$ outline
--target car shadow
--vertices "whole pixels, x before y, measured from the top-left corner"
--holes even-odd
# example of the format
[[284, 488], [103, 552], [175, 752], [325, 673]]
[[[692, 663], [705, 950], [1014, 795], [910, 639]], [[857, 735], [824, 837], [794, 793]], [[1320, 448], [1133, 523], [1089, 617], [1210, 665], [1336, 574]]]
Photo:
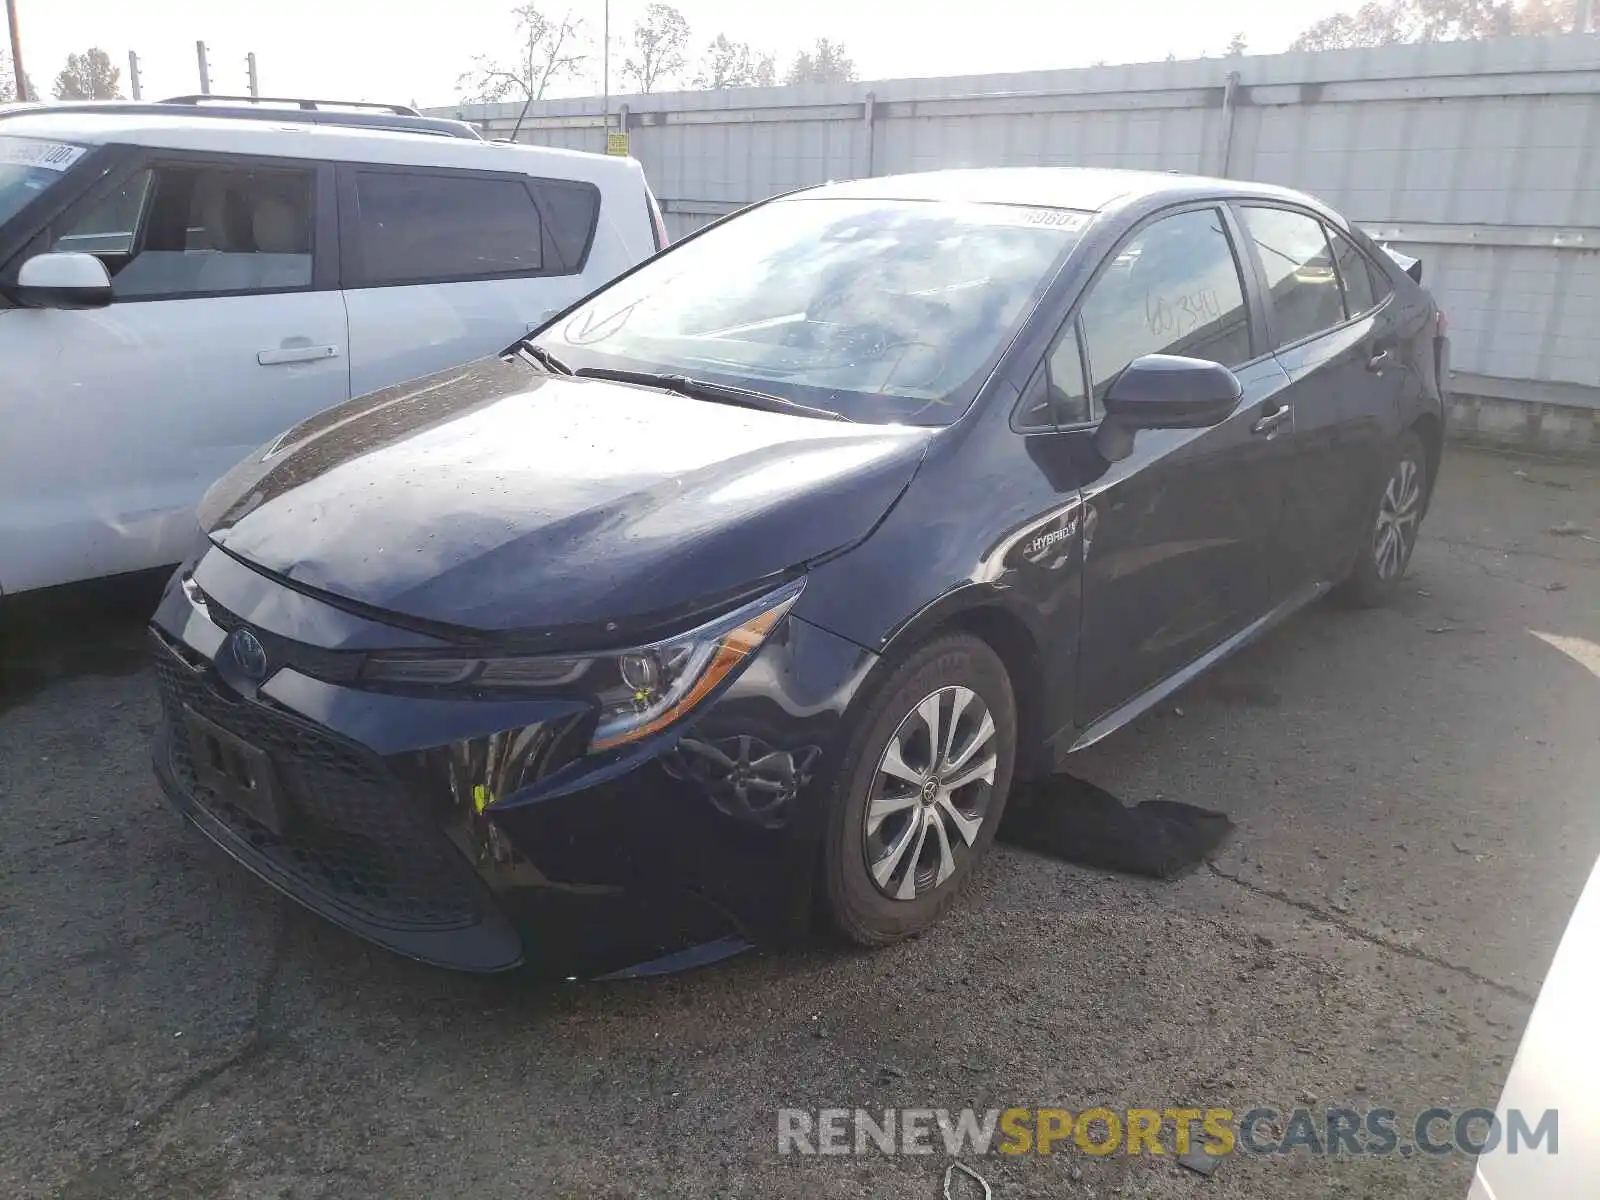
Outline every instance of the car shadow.
[[52, 683], [82, 676], [117, 676], [135, 673], [145, 664], [144, 632], [172, 569], [160, 568], [0, 598], [0, 714], [22, 703]]

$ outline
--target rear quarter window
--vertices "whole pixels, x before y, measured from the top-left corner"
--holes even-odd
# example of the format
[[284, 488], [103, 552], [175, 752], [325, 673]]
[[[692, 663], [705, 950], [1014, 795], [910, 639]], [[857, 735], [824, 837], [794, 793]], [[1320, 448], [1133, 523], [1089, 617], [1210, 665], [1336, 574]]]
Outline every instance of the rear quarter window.
[[1371, 310], [1388, 292], [1387, 286], [1380, 292], [1375, 283], [1376, 270], [1349, 239], [1330, 228], [1327, 232], [1334, 252], [1336, 265], [1345, 295], [1347, 311], [1351, 317]]
[[442, 282], [541, 273], [545, 271], [544, 232], [529, 181], [517, 178], [356, 169], [355, 177], [357, 285]]
[[593, 184], [555, 180], [536, 180], [535, 190], [542, 213], [547, 241], [554, 261], [570, 272], [580, 271], [585, 263], [596, 230], [601, 202], [600, 192]]
[[1368, 260], [1367, 265], [1369, 279], [1376, 303], [1381, 303], [1393, 293], [1394, 287], [1389, 275], [1378, 265]]

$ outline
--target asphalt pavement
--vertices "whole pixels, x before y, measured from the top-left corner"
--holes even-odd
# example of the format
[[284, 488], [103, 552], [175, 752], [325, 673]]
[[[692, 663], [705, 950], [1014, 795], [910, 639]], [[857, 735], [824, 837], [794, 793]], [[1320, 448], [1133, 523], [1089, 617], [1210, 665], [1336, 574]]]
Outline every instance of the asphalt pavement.
[[[147, 765], [158, 702], [140, 657], [139, 593], [0, 607], [0, 1196], [69, 1198], [660, 1197], [939, 1197], [946, 1155], [795, 1156], [777, 1153], [777, 1109], [1087, 1107], [1465, 1108], [1494, 1102], [1557, 940], [1600, 844], [1600, 469], [1453, 449], [1404, 594], [1391, 608], [1365, 613], [1319, 604], [1082, 759], [1081, 773], [1126, 799], [1173, 798], [1229, 812], [1240, 828], [1214, 861], [1175, 883], [1116, 877], [999, 846], [958, 911], [923, 939], [871, 954], [818, 942], [785, 955], [752, 955], [670, 980], [560, 987], [462, 977], [406, 963], [323, 925], [265, 889], [187, 830], [159, 799]], [[1225, 1157], [1208, 1179], [1163, 1156], [1088, 1155], [1069, 1146], [1052, 1153], [970, 1159], [998, 1197], [1463, 1197], [1470, 1172], [1467, 1156]], [[951, 1195], [981, 1194], [963, 1178]]]

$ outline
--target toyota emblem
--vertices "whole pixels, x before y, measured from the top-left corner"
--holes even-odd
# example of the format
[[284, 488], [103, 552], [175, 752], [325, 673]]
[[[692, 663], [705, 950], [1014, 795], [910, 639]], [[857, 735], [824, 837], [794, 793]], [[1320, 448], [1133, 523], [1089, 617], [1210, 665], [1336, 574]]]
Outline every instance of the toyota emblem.
[[238, 629], [229, 637], [229, 647], [234, 663], [245, 677], [256, 683], [264, 681], [268, 675], [269, 665], [266, 649], [257, 637], [249, 629]]

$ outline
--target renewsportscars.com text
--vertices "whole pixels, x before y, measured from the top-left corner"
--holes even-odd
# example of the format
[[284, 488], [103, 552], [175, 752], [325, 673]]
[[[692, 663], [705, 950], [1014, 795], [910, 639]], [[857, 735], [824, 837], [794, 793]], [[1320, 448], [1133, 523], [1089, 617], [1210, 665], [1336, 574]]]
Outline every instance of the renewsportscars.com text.
[[1239, 1152], [1256, 1156], [1297, 1154], [1359, 1157], [1477, 1155], [1503, 1147], [1506, 1153], [1559, 1153], [1559, 1112], [1552, 1109], [1532, 1116], [1510, 1109], [1504, 1122], [1490, 1109], [1426, 1109], [1407, 1120], [1391, 1108], [1277, 1109], [1263, 1106], [1239, 1113], [1229, 1107], [1091, 1108], [1075, 1112], [1060, 1108], [950, 1109], [943, 1108], [778, 1110], [778, 1154], [825, 1155], [914, 1154], [1043, 1154], [1072, 1150], [1092, 1155], [1180, 1155], [1199, 1152], [1218, 1157]]

